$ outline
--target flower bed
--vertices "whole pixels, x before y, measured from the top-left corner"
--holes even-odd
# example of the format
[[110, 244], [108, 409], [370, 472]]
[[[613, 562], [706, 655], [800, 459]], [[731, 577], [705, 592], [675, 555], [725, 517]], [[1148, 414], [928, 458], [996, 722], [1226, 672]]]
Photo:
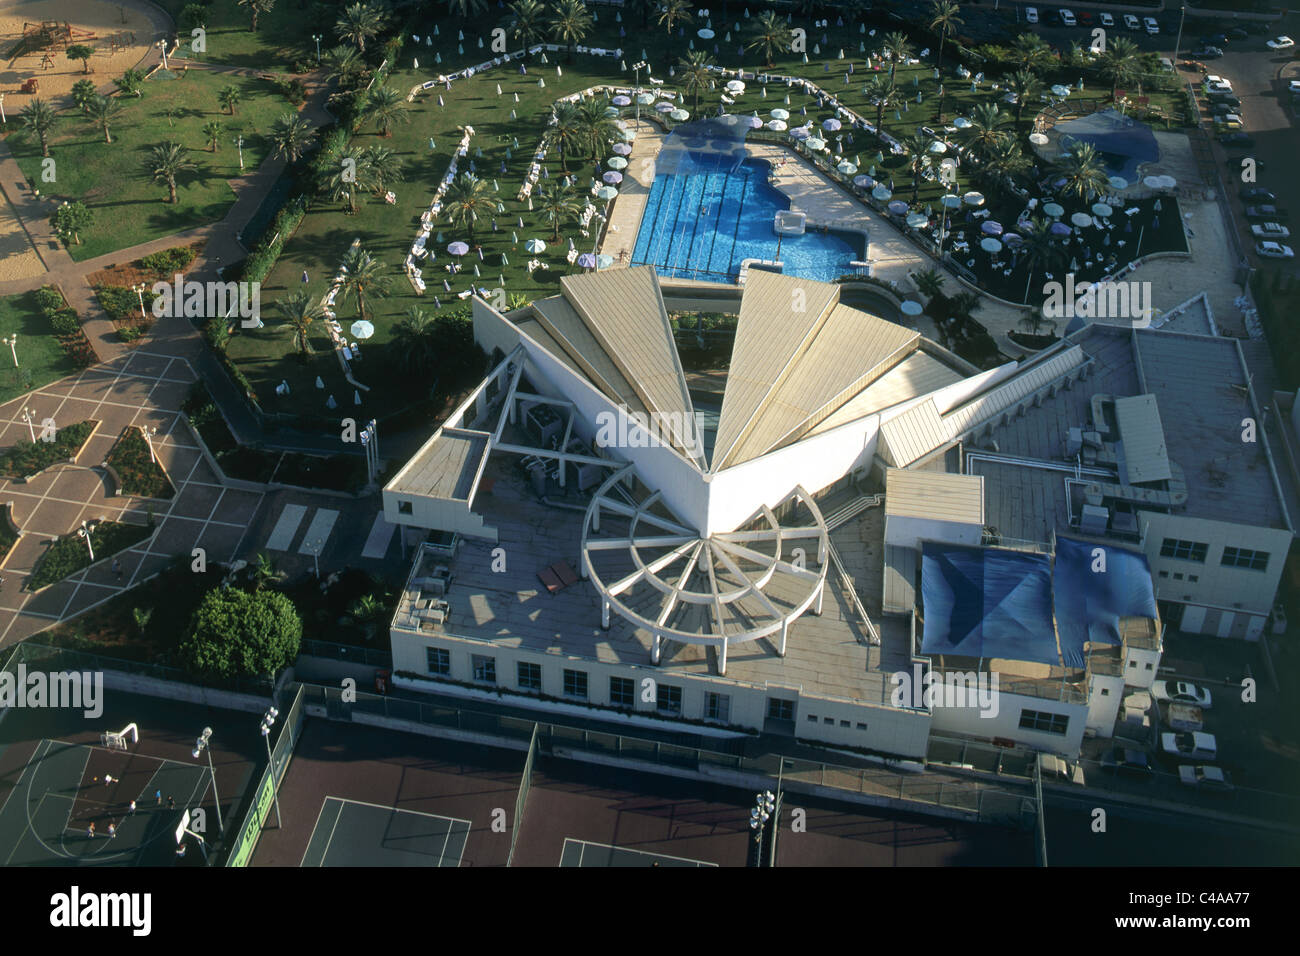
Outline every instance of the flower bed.
[[21, 534], [14, 523], [12, 515], [12, 503], [6, 502], [0, 512], [0, 565], [6, 559], [9, 553], [20, 538]]
[[112, 471], [118, 482], [120, 493], [150, 498], [167, 499], [174, 497], [175, 490], [164, 469], [150, 454], [148, 443], [139, 427], [128, 426], [111, 448], [105, 460], [105, 465]]
[[[27, 584], [27, 590], [35, 591], [59, 581], [93, 564], [85, 542], [75, 531], [56, 539], [38, 562]], [[102, 561], [152, 536], [155, 526], [151, 523], [146, 526], [109, 521], [100, 521], [91, 532], [91, 543], [96, 555], [95, 563]]]
[[54, 464], [74, 459], [99, 423], [95, 421], [83, 421], [57, 430], [53, 441], [38, 439], [35, 443], [23, 439], [0, 455], [0, 476], [25, 479], [32, 477]]

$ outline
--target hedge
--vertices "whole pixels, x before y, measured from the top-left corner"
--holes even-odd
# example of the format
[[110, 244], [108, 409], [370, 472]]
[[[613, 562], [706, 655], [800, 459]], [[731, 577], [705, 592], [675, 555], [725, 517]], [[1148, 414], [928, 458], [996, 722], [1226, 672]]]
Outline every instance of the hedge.
[[140, 261], [143, 267], [164, 277], [168, 277], [177, 272], [184, 271], [194, 259], [196, 254], [193, 248], [186, 246], [178, 246], [152, 253], [143, 257]]
[[[33, 591], [60, 581], [92, 564], [85, 541], [74, 531], [57, 539], [39, 560], [27, 584], [29, 590]], [[91, 544], [99, 561], [133, 546], [154, 534], [154, 523], [145, 526], [102, 520], [91, 531]]]
[[106, 463], [116, 471], [121, 482], [120, 493], [128, 495], [165, 499], [174, 497], [175, 491], [164, 470], [151, 456], [148, 443], [138, 426], [129, 426], [114, 444], [106, 457]]
[[0, 476], [11, 478], [28, 478], [59, 462], [75, 458], [94, 430], [96, 421], [84, 421], [56, 430], [54, 441], [45, 441], [39, 438], [35, 443], [24, 439], [0, 454]]

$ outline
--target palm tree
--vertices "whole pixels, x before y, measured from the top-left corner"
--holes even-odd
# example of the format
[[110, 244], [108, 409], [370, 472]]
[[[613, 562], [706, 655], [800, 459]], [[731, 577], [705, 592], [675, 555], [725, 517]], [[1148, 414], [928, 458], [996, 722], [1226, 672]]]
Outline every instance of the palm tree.
[[1101, 59], [1101, 75], [1112, 83], [1111, 98], [1115, 99], [1120, 85], [1129, 83], [1138, 72], [1139, 54], [1136, 44], [1127, 38], [1119, 37], [1108, 43]]
[[120, 77], [115, 78], [113, 82], [122, 94], [140, 97], [142, 93], [142, 88], [145, 78], [145, 73], [135, 68], [130, 68]]
[[959, 15], [959, 5], [953, 0], [932, 0], [930, 11], [929, 29], [937, 32], [940, 40], [936, 68], [941, 70], [943, 57], [944, 43], [960, 26], [964, 25], [964, 21]]
[[273, 8], [275, 4], [275, 0], [237, 0], [237, 5], [245, 7], [248, 9], [251, 15], [251, 31], [256, 33], [258, 26], [258, 21], [260, 14], [269, 13]]
[[373, 640], [381, 623], [388, 616], [388, 610], [384, 602], [372, 594], [366, 594], [351, 603], [348, 609], [348, 613], [356, 624], [361, 627], [364, 636], [367, 641]]
[[543, 222], [553, 226], [552, 242], [558, 242], [560, 238], [560, 229], [563, 224], [577, 219], [579, 212], [579, 202], [572, 186], [558, 186], [552, 183], [547, 183], [537, 193], [538, 204], [537, 209]]
[[335, 46], [325, 52], [324, 61], [328, 69], [326, 80], [335, 80], [344, 88], [356, 85], [368, 71], [367, 65], [357, 49], [345, 46]]
[[874, 74], [868, 81], [863, 91], [867, 98], [867, 102], [876, 106], [876, 119], [875, 128], [878, 135], [882, 130], [883, 113], [886, 107], [892, 103], [897, 95], [897, 90], [890, 80], [879, 74]]
[[370, 179], [364, 150], [350, 145], [339, 153], [338, 162], [327, 167], [328, 172], [321, 188], [334, 200], [346, 201], [349, 214], [354, 214], [357, 209], [356, 198], [358, 190], [368, 188]]
[[687, 56], [679, 60], [682, 67], [681, 78], [683, 89], [687, 92], [693, 93], [693, 111], [698, 113], [698, 104], [700, 92], [708, 87], [712, 79], [709, 67], [713, 65], [713, 59], [702, 51], [689, 51]]
[[109, 122], [121, 106], [121, 102], [117, 99], [105, 96], [98, 96], [88, 104], [87, 113], [92, 120], [99, 126], [104, 136], [106, 144], [112, 142], [109, 130]]
[[273, 303], [292, 331], [294, 346], [300, 358], [304, 359], [314, 351], [309, 339], [309, 330], [312, 322], [322, 315], [319, 305], [314, 304], [311, 296], [305, 290], [300, 290]]
[[593, 26], [593, 20], [583, 0], [558, 0], [553, 10], [552, 18], [549, 24], [554, 40], [566, 44], [568, 61], [572, 62], [575, 48], [590, 32]]
[[1033, 162], [1024, 152], [1019, 142], [1010, 133], [1002, 133], [997, 138], [985, 156], [985, 168], [994, 183], [1001, 184], [1028, 170]]
[[71, 89], [71, 94], [74, 104], [81, 109], [84, 114], [87, 110], [88, 104], [98, 95], [95, 83], [87, 79], [76, 81]]
[[883, 49], [890, 59], [889, 82], [893, 84], [898, 63], [912, 57], [914, 49], [908, 37], [899, 30], [886, 35], [883, 44]]
[[276, 569], [274, 562], [265, 552], [259, 552], [255, 558], [247, 567], [247, 573], [255, 591], [260, 591], [265, 587], [282, 579], [284, 574]]
[[39, 98], [35, 98], [20, 111], [20, 119], [23, 130], [36, 136], [40, 144], [43, 158], [49, 156], [48, 137], [57, 118], [54, 110], [49, 103]]
[[1012, 45], [1012, 59], [1018, 69], [1037, 72], [1048, 68], [1055, 61], [1055, 55], [1044, 39], [1036, 33], [1027, 32], [1019, 35]]
[[912, 203], [916, 202], [923, 171], [930, 166], [930, 155], [928, 151], [931, 140], [927, 137], [917, 133], [904, 137], [901, 141], [909, 156], [908, 169], [912, 176]]
[[1065, 263], [1066, 250], [1050, 231], [1053, 222], [1045, 218], [1040, 217], [1032, 220], [1029, 226], [1020, 226], [1020, 232], [1024, 238], [1023, 253], [1028, 270], [1027, 287], [1031, 284], [1035, 271], [1052, 272]]
[[374, 38], [387, 25], [388, 17], [386, 13], [381, 7], [369, 2], [358, 2], [346, 7], [335, 24], [335, 33], [341, 40], [354, 44], [360, 52], [364, 53], [367, 40]]
[[562, 171], [567, 173], [567, 158], [581, 149], [584, 142], [585, 135], [582, 125], [582, 119], [576, 104], [569, 102], [556, 103], [553, 109], [554, 124], [551, 130], [551, 138], [560, 152]]
[[403, 163], [399, 155], [392, 149], [378, 145], [371, 145], [362, 150], [362, 160], [369, 174], [369, 185], [377, 195], [385, 191], [389, 185], [403, 181], [404, 177]]
[[576, 113], [584, 145], [590, 149], [590, 157], [594, 162], [598, 162], [601, 154], [609, 149], [617, 140], [619, 131], [613, 118], [605, 114], [605, 108], [594, 98], [578, 102]]
[[995, 102], [985, 102], [974, 107], [969, 118], [971, 122], [969, 140], [972, 149], [982, 157], [987, 155], [1002, 134], [998, 128], [1005, 116]]
[[481, 16], [487, 12], [487, 5], [486, 0], [448, 0], [449, 11], [467, 21], [471, 18]]
[[496, 208], [496, 201], [493, 197], [486, 182], [470, 174], [461, 172], [451, 184], [445, 194], [442, 211], [451, 225], [466, 227], [469, 241], [473, 239], [474, 225], [480, 217], [490, 217]]
[[431, 369], [437, 357], [436, 323], [425, 311], [417, 307], [412, 307], [394, 324], [392, 342], [405, 368], [414, 375], [422, 375]]
[[272, 126], [269, 135], [276, 157], [283, 157], [289, 162], [296, 162], [305, 151], [315, 135], [310, 123], [304, 116], [298, 113], [283, 114]]
[[918, 292], [930, 299], [942, 293], [944, 279], [942, 275], [936, 268], [931, 267], [920, 272], [914, 273], [910, 276]]
[[765, 66], [772, 66], [775, 52], [787, 50], [791, 46], [792, 30], [772, 11], [768, 10], [763, 12], [757, 19], [755, 37], [746, 45], [747, 49], [762, 50]]
[[687, 24], [693, 21], [693, 15], [690, 11], [690, 5], [689, 0], [663, 0], [657, 22], [665, 27], [667, 33], [671, 36], [674, 26], [681, 24]]
[[1015, 114], [1015, 125], [1018, 130], [1024, 110], [1030, 99], [1041, 95], [1045, 87], [1043, 81], [1034, 73], [1027, 69], [1021, 69], [1011, 74], [1007, 81], [1007, 86], [1016, 95]]
[[168, 202], [173, 204], [177, 203], [177, 177], [179, 173], [196, 169], [196, 164], [187, 158], [188, 149], [178, 143], [167, 141], [160, 145], [153, 147], [150, 155], [145, 159], [145, 168], [153, 180], [164, 182], [168, 188]]
[[1066, 180], [1061, 190], [1064, 195], [1077, 197], [1081, 200], [1089, 201], [1108, 187], [1108, 177], [1101, 158], [1092, 144], [1077, 142], [1071, 146], [1071, 152], [1061, 157], [1057, 165]]
[[213, 120], [205, 124], [202, 128], [202, 132], [206, 139], [209, 151], [215, 153], [218, 149], [221, 136], [224, 130], [224, 125], [219, 121]]
[[545, 14], [545, 7], [537, 0], [516, 0], [507, 7], [510, 14], [508, 34], [512, 39], [518, 41], [526, 51], [544, 38], [543, 18]]
[[370, 297], [380, 298], [387, 294], [387, 283], [384, 266], [358, 245], [350, 248], [343, 260], [343, 280], [340, 290], [340, 297], [345, 298], [350, 292], [356, 296], [359, 318], [366, 319], [370, 316], [368, 301]]
[[218, 102], [232, 117], [235, 113], [235, 106], [241, 98], [241, 92], [238, 87], [231, 85], [222, 88], [218, 93]]
[[409, 123], [411, 119], [403, 95], [392, 87], [386, 86], [372, 89], [367, 96], [360, 112], [362, 122], [373, 120], [379, 128], [379, 134], [386, 138], [391, 136], [391, 125]]

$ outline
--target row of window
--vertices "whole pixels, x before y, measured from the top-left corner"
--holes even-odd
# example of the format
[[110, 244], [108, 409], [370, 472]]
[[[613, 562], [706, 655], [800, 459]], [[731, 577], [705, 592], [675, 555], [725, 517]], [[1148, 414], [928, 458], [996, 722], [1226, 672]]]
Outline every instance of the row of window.
[[[1250, 549], [1224, 546], [1221, 561], [1221, 566], [1261, 571], [1266, 571], [1270, 557], [1269, 553]], [[1165, 538], [1162, 542], [1160, 556], [1202, 563], [1206, 562], [1209, 544], [1170, 538]]]
[[[807, 722], [816, 724], [820, 721], [823, 725], [834, 726], [836, 722], [835, 718], [829, 717], [821, 717], [820, 719], [817, 715], [809, 714], [805, 717]], [[849, 729], [854, 726], [854, 722], [841, 718], [838, 722], [840, 728], [845, 729]], [[867, 731], [868, 725], [864, 722], [856, 722], [856, 729], [860, 731]]]
[[1022, 710], [1019, 721], [1020, 729], [1050, 733], [1060, 735], [1066, 735], [1069, 719], [1067, 715], [1056, 714], [1048, 712], [1040, 712], [1026, 709]]

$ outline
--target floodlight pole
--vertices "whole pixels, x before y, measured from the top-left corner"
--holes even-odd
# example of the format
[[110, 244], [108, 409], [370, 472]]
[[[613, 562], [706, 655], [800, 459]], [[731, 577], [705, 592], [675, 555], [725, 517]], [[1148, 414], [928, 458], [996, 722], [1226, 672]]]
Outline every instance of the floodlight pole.
[[219, 833], [224, 832], [224, 826], [222, 820], [219, 795], [216, 776], [209, 743], [213, 730], [209, 727], [205, 727], [203, 732], [196, 740], [195, 748], [191, 755], [197, 758], [202, 753], [206, 753], [209, 765], [213, 788]]
[[1184, 3], [1180, 8], [1180, 18], [1173, 58], [1174, 68], [1177, 69], [1177, 63], [1180, 47], [1186, 8]]
[[268, 759], [268, 771], [270, 772], [277, 820], [277, 829], [282, 829], [282, 822], [278, 797], [278, 786], [269, 737], [270, 730], [279, 712], [273, 707], [268, 709], [262, 720], [260, 730], [266, 744]]

